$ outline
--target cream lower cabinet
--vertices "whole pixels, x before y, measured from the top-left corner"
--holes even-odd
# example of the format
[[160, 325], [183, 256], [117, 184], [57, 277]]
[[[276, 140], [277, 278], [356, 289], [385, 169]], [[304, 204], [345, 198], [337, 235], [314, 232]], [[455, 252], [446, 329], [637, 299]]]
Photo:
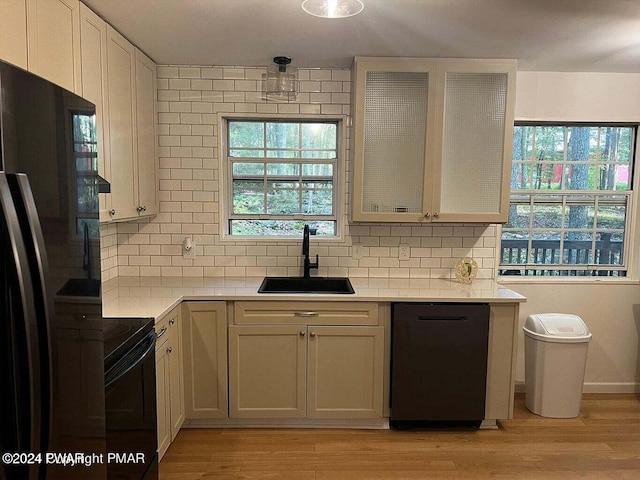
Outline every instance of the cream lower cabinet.
[[307, 357], [306, 326], [288, 325], [278, 326], [229, 326], [230, 372], [229, 378], [230, 386], [230, 417], [235, 418], [304, 418], [306, 414], [306, 371]]
[[229, 326], [229, 415], [233, 418], [323, 418], [340, 419], [381, 418], [383, 411], [384, 328], [378, 325], [378, 305], [374, 303], [322, 303], [318, 303], [275, 302], [235, 302], [235, 325]]
[[489, 344], [487, 370], [487, 387], [485, 410], [485, 419], [492, 420], [513, 418], [515, 380], [516, 372], [516, 362], [518, 331], [519, 304], [493, 304], [490, 310], [489, 337]]
[[383, 404], [384, 329], [381, 325], [376, 327], [360, 326], [313, 326], [309, 328], [308, 349], [307, 398], [307, 418], [377, 418], [382, 416]]
[[181, 317], [181, 307], [177, 307], [156, 324], [157, 337], [156, 348], [156, 382], [157, 404], [158, 450], [159, 461], [177, 434], [185, 420], [184, 388], [182, 366], [183, 362], [182, 349], [182, 338], [180, 325]]
[[226, 302], [204, 302], [184, 302], [182, 314], [183, 327], [182, 332], [185, 404], [185, 411], [186, 419], [204, 419], [223, 418], [228, 416], [227, 359], [227, 309]]

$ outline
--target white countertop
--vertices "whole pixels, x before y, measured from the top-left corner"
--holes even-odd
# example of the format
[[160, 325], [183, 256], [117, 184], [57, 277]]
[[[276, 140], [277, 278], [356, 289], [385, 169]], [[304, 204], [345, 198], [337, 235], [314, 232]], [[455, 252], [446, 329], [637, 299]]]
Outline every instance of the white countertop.
[[475, 280], [470, 286], [446, 279], [351, 278], [350, 278], [356, 294], [260, 294], [256, 292], [262, 281], [263, 277], [224, 277], [220, 278], [208, 277], [119, 277], [108, 281], [103, 286], [103, 316], [108, 317], [153, 317], [157, 319], [167, 313], [183, 300], [281, 300], [296, 301], [313, 299], [313, 301], [366, 301], [389, 302], [397, 301], [416, 302], [464, 302], [515, 303], [527, 301], [525, 297], [491, 280]]

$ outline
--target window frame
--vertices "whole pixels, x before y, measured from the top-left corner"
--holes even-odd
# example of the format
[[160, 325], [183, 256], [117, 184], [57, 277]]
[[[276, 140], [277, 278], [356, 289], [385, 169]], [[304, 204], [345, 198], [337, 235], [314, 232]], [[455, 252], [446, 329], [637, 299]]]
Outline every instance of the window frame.
[[[336, 159], [332, 162], [328, 162], [321, 158], [316, 159], [308, 158], [310, 164], [317, 160], [323, 160], [320, 163], [333, 163], [334, 167], [333, 184], [333, 215], [326, 217], [326, 221], [335, 221], [335, 236], [315, 236], [314, 240], [325, 242], [340, 242], [344, 240], [344, 230], [345, 186], [347, 155], [347, 115], [276, 114], [258, 114], [220, 113], [218, 117], [218, 143], [220, 164], [219, 168], [220, 176], [219, 182], [220, 190], [220, 216], [219, 227], [221, 240], [233, 242], [242, 241], [278, 242], [299, 241], [302, 235], [302, 229], [299, 235], [232, 235], [230, 231], [230, 221], [247, 215], [233, 215], [233, 179], [232, 164], [235, 157], [229, 157], [228, 133], [229, 129], [229, 122], [245, 121], [291, 123], [336, 123]], [[322, 221], [317, 215], [293, 214], [288, 218], [283, 220], [303, 220], [307, 218]], [[264, 162], [260, 157], [249, 159], [258, 162]], [[268, 220], [270, 215], [266, 214], [260, 217]], [[281, 163], [286, 163], [287, 158], [283, 158]]]
[[[621, 265], [599, 264], [530, 263], [514, 264], [502, 264], [502, 236], [504, 225], [499, 225], [497, 231], [497, 241], [495, 274], [497, 279], [502, 282], [537, 283], [587, 283], [596, 281], [600, 282], [604, 281], [614, 283], [637, 283], [635, 250], [639, 247], [636, 239], [637, 211], [638, 196], [636, 192], [640, 176], [640, 148], [640, 124], [636, 122], [602, 122], [516, 121], [515, 126], [547, 127], [554, 126], [566, 128], [573, 127], [611, 127], [632, 128], [629, 164], [630, 171], [628, 179], [629, 190], [572, 190], [526, 189], [509, 190], [509, 207], [524, 203], [512, 200], [516, 196], [530, 197], [529, 205], [533, 205], [533, 196], [542, 200], [546, 197], [557, 197], [564, 210], [571, 202], [564, 197], [581, 196], [591, 196], [598, 197], [617, 196], [626, 198], [626, 215], [623, 236], [623, 260]], [[558, 274], [546, 275], [512, 275], [500, 273], [507, 270], [550, 270], [561, 271], [582, 270], [593, 273], [590, 275], [562, 275]], [[620, 270], [626, 272], [626, 276], [601, 276], [596, 273], [601, 270], [610, 271]], [[564, 224], [556, 230], [560, 232], [569, 231]], [[596, 232], [595, 227], [577, 230]], [[530, 247], [532, 238], [526, 238]], [[592, 205], [598, 205], [597, 197]], [[533, 218], [533, 208], [529, 215]], [[530, 224], [525, 230], [533, 228]], [[564, 255], [562, 248], [560, 255]], [[595, 237], [591, 242], [596, 242]]]

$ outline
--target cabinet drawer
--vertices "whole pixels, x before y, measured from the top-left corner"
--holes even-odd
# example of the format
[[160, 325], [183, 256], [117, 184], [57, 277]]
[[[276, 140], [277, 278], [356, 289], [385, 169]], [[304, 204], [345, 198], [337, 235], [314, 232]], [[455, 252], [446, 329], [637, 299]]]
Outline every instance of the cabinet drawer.
[[234, 324], [302, 324], [325, 325], [378, 325], [378, 304], [374, 302], [295, 302], [273, 301], [241, 301], [235, 303]]
[[165, 343], [169, 338], [169, 317], [165, 317], [158, 322], [155, 326], [156, 336], [156, 351], [165, 344]]
[[156, 322], [155, 327], [156, 334], [156, 350], [163, 345], [169, 339], [170, 335], [170, 331], [176, 323], [179, 310], [176, 308], [168, 314]]

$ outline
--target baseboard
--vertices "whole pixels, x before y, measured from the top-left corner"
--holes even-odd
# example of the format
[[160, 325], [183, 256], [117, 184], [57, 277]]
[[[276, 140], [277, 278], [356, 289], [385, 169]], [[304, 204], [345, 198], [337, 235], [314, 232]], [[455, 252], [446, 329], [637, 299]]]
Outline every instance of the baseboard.
[[583, 388], [583, 393], [640, 393], [640, 383], [631, 383], [633, 382], [626, 383], [597, 383], [585, 382]]
[[[608, 393], [612, 394], [635, 393], [640, 393], [640, 383], [628, 382], [629, 383], [621, 382], [612, 383], [600, 382], [585, 382], [583, 386], [583, 393]], [[525, 386], [524, 382], [516, 382], [515, 389], [515, 393], [525, 393]]]

